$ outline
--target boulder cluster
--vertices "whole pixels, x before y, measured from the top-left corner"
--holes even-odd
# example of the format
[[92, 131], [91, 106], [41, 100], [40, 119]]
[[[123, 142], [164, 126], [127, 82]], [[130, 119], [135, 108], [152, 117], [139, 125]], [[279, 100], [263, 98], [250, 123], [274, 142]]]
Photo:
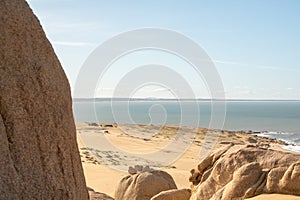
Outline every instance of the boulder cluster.
[[239, 199], [243, 199], [248, 198], [265, 193], [275, 193], [296, 195], [300, 195], [300, 154], [296, 154], [269, 149], [262, 148], [250, 145], [244, 146], [246, 145], [229, 145], [211, 154], [202, 160], [196, 169], [191, 170], [190, 182], [193, 183], [191, 200], [216, 200]]
[[141, 166], [129, 167], [129, 175], [123, 178], [120, 182], [116, 192], [116, 200], [126, 199], [139, 200], [211, 200], [244, 199], [262, 194], [277, 193], [283, 194], [300, 195], [300, 154], [296, 154], [282, 151], [264, 148], [252, 145], [236, 145], [230, 144], [217, 150], [203, 159], [199, 164], [197, 169], [191, 169], [191, 175], [189, 180], [192, 184], [191, 189], [177, 189], [176, 185], [172, 177], [165, 172]]

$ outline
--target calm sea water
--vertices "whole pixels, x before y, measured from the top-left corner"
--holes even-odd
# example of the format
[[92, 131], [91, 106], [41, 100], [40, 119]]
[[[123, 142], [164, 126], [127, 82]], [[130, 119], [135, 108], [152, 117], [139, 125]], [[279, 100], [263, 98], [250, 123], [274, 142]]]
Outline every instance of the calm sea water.
[[[179, 103], [174, 101], [169, 102], [165, 101], [158, 102], [156, 101], [134, 101], [129, 103], [125, 102], [114, 102], [113, 105], [109, 102], [91, 102], [75, 101], [73, 105], [75, 121], [91, 122], [114, 123], [112, 122], [123, 123], [154, 124], [182, 125], [191, 126], [199, 121], [199, 127], [205, 127], [216, 128], [210, 125], [212, 114], [212, 108], [211, 103], [202, 101], [196, 102], [198, 110], [195, 109], [195, 102], [183, 102]], [[279, 138], [291, 142], [296, 143], [300, 145], [300, 101], [230, 101], [226, 103], [226, 115], [223, 129], [228, 130], [241, 130], [264, 131], [264, 136]], [[216, 115], [221, 115], [222, 113], [216, 112]], [[182, 109], [184, 106], [184, 112]]]

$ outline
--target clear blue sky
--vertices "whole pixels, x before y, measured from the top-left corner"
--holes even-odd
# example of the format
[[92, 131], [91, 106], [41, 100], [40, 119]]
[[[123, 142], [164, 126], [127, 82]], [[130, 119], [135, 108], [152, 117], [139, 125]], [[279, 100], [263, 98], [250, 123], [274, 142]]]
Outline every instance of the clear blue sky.
[[[40, 20], [43, 27], [56, 52], [73, 87], [80, 68], [87, 57], [96, 47], [106, 40], [119, 33], [139, 28], [150, 27], [166, 28], [177, 31], [191, 38], [203, 47], [214, 61], [223, 82], [227, 98], [276, 99], [300, 99], [300, 0], [262, 0], [240, 1], [236, 0], [218, 1], [202, 1], [198, 0], [190, 1], [156, 0], [150, 1], [142, 0], [130, 1], [76, 0], [28, 0], [31, 7]], [[138, 96], [163, 96], [167, 94], [160, 94], [158, 88], [140, 90]], [[109, 96], [114, 85], [107, 80], [97, 96]], [[199, 98], [207, 95], [199, 93]]]

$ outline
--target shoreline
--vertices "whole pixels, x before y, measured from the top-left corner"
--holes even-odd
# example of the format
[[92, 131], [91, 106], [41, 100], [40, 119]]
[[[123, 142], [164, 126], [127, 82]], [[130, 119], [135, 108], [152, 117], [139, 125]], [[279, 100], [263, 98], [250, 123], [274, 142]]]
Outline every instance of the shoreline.
[[[300, 153], [300, 144], [295, 143], [295, 142], [280, 138], [277, 138], [276, 135], [281, 136], [279, 135], [284, 135], [295, 134], [293, 133], [282, 131], [271, 131], [265, 130], [261, 131], [253, 130], [235, 130], [217, 129], [201, 127], [198, 127], [198, 129], [222, 132], [234, 133], [247, 134], [263, 138], [268, 139], [273, 142], [273, 139], [276, 144], [275, 140], [277, 140], [277, 143], [280, 143], [281, 145], [280, 147], [285, 150], [290, 151], [294, 153]], [[140, 126], [165, 127], [169, 127], [180, 128], [178, 127], [185, 128], [195, 128], [197, 127], [187, 126], [181, 126], [174, 124], [167, 124], [162, 126], [162, 125], [155, 124], [148, 125], [150, 124], [118, 124], [114, 122], [115, 123], [107, 123], [87, 122], [75, 122], [75, 124], [82, 123], [86, 123], [90, 125], [94, 125], [97, 124], [101, 126], [111, 125], [118, 126], [118, 125], [122, 126]]]

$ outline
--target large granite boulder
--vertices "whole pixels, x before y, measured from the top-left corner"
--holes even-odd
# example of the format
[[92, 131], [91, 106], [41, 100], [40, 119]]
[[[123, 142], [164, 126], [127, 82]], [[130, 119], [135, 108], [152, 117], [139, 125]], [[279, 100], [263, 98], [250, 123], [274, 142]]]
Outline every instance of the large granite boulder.
[[142, 169], [135, 168], [135, 173], [132, 172], [132, 167], [129, 171], [130, 174], [122, 179], [119, 183], [116, 190], [115, 195], [115, 200], [150, 200], [154, 196], [160, 192], [173, 189], [178, 189], [172, 177], [167, 173], [163, 171], [159, 170], [153, 170], [149, 168], [145, 169], [141, 168]]
[[27, 199], [62, 199], [83, 200], [88, 199], [88, 195], [76, 141], [76, 132], [72, 112], [72, 104], [69, 84], [64, 72], [37, 18], [24, 0], [0, 0], [0, 7], [0, 199], [10, 200]]
[[198, 166], [198, 169], [191, 170], [192, 176], [191, 174], [190, 180], [194, 185], [192, 193], [191, 200], [216, 200], [239, 199], [249, 198], [264, 193], [276, 193], [296, 195], [300, 195], [300, 154], [295, 154], [276, 150], [261, 148], [254, 146], [237, 146], [229, 145], [219, 150], [203, 159]]

